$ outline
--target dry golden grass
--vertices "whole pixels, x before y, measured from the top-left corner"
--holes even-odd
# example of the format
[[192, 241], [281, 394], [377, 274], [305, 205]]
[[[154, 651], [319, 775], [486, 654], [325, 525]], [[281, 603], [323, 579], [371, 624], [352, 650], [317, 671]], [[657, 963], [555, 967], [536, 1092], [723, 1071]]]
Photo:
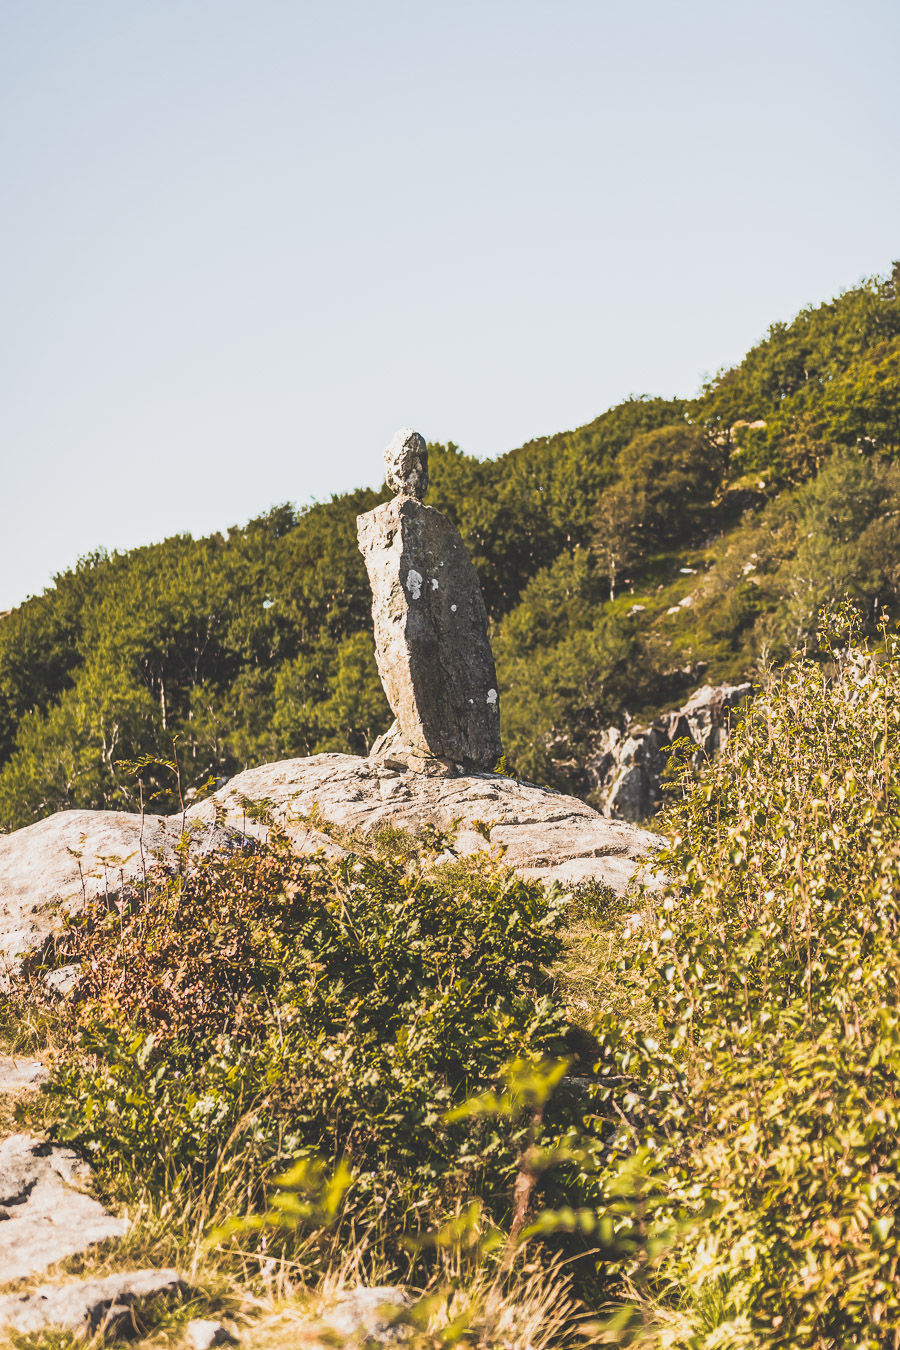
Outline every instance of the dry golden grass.
[[577, 899], [573, 907], [574, 912], [564, 932], [565, 953], [552, 969], [556, 984], [572, 1022], [589, 1030], [605, 1015], [611, 1013], [621, 1018], [626, 1015], [638, 1025], [650, 1028], [653, 1018], [640, 978], [622, 967], [623, 956], [627, 954], [626, 918], [634, 919], [650, 901], [636, 900], [633, 906], [620, 902], [612, 903], [608, 910], [593, 914], [579, 909]]

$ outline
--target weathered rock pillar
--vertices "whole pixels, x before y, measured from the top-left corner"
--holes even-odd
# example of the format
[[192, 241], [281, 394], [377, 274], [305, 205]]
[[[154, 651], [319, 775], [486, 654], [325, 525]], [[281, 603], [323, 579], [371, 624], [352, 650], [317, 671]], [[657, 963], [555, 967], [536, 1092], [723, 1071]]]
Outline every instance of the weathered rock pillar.
[[427, 450], [422, 436], [410, 429], [399, 430], [384, 453], [387, 483], [397, 495], [390, 501], [357, 518], [358, 541], [365, 560], [373, 594], [372, 611], [379, 673], [396, 722], [374, 745], [371, 757], [421, 772], [452, 772], [454, 765], [464, 769], [493, 768], [502, 753], [496, 672], [487, 633], [487, 618], [477, 575], [457, 529], [445, 516], [422, 501], [428, 485]]

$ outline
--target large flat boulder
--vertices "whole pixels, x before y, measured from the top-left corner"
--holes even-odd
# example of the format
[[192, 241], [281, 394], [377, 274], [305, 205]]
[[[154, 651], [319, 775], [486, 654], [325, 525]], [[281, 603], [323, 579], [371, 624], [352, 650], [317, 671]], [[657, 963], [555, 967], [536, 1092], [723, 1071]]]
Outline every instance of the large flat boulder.
[[111, 1215], [99, 1201], [84, 1192], [90, 1181], [90, 1169], [71, 1149], [55, 1146], [31, 1134], [15, 1134], [0, 1143], [0, 1283], [24, 1278], [96, 1243], [124, 1234], [126, 1222]]
[[[582, 881], [600, 881], [620, 893], [637, 880], [653, 883], [649, 864], [665, 842], [661, 837], [625, 821], [606, 819], [583, 801], [531, 783], [487, 772], [442, 778], [391, 769], [367, 759], [341, 754], [324, 754], [261, 766], [237, 775], [216, 794], [189, 810], [188, 819], [208, 824], [217, 818], [235, 826], [246, 816], [246, 801], [266, 801], [278, 820], [290, 822], [307, 815], [366, 834], [388, 825], [418, 833], [427, 825], [455, 834], [454, 850], [463, 854], [503, 845], [505, 863], [524, 876], [570, 884]], [[490, 827], [486, 836], [475, 824]]]
[[344, 857], [347, 850], [309, 822], [308, 817], [367, 834], [389, 825], [417, 833], [429, 825], [453, 835], [452, 849], [461, 855], [502, 845], [505, 862], [525, 877], [570, 884], [596, 880], [621, 893], [638, 879], [652, 884], [651, 863], [664, 840], [628, 822], [607, 819], [580, 800], [529, 783], [485, 772], [446, 778], [399, 771], [356, 756], [325, 754], [259, 766], [237, 775], [213, 796], [172, 817], [148, 816], [109, 811], [65, 811], [0, 838], [0, 977], [14, 973], [23, 954], [39, 945], [60, 926], [63, 918], [99, 895], [114, 897], [140, 884], [151, 868], [178, 866], [177, 845], [185, 828], [192, 834], [191, 857], [233, 850], [266, 832], [252, 807], [260, 803], [289, 833], [297, 851]]

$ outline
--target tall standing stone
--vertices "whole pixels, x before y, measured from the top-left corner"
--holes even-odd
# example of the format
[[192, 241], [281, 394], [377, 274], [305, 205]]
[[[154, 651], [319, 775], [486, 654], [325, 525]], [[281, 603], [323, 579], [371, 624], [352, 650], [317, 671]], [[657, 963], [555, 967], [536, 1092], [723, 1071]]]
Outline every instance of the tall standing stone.
[[372, 755], [421, 771], [457, 764], [464, 768], [492, 768], [502, 753], [496, 672], [487, 632], [487, 619], [479, 581], [457, 528], [442, 514], [422, 501], [428, 482], [427, 452], [423, 438], [410, 428], [399, 431], [385, 451], [386, 481], [396, 494], [392, 500], [357, 518], [358, 540], [367, 568], [373, 595], [372, 611], [379, 673], [396, 722], [373, 748]]

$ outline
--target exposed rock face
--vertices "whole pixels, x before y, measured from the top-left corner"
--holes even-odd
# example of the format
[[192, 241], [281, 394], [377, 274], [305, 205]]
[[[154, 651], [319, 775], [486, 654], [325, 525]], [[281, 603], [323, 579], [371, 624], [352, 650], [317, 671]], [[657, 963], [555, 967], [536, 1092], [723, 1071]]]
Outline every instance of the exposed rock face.
[[186, 1337], [195, 1350], [208, 1350], [213, 1346], [220, 1345], [237, 1344], [237, 1339], [224, 1324], [216, 1320], [204, 1319], [193, 1319], [186, 1326]]
[[[622, 894], [633, 880], [649, 880], [645, 867], [665, 842], [658, 836], [623, 821], [609, 820], [579, 799], [496, 774], [470, 774], [443, 780], [412, 772], [402, 773], [368, 759], [338, 754], [323, 754], [250, 769], [235, 777], [215, 795], [188, 811], [188, 819], [203, 823], [215, 818], [217, 811], [226, 824], [239, 821], [242, 799], [265, 800], [287, 820], [317, 808], [328, 822], [367, 833], [389, 824], [418, 834], [427, 824], [456, 834], [455, 851], [463, 855], [499, 845], [505, 846], [504, 862], [523, 876], [568, 884], [584, 880], [600, 880]], [[490, 825], [489, 840], [474, 827], [477, 821]]]
[[121, 1236], [127, 1227], [124, 1221], [109, 1214], [101, 1203], [78, 1190], [90, 1180], [90, 1170], [71, 1149], [52, 1145], [30, 1134], [16, 1134], [0, 1142], [0, 1239], [0, 1283], [22, 1278], [108, 1238]]
[[[328, 822], [366, 832], [391, 824], [418, 833], [428, 824], [457, 835], [453, 850], [462, 855], [502, 844], [507, 864], [524, 876], [562, 883], [597, 880], [622, 893], [635, 880], [652, 880], [645, 868], [664, 843], [659, 837], [623, 821], [608, 820], [581, 800], [496, 774], [474, 774], [445, 779], [393, 769], [368, 759], [338, 754], [325, 754], [266, 765], [244, 772], [182, 816], [145, 818], [143, 839], [140, 816], [117, 812], [65, 811], [0, 839], [0, 974], [14, 975], [21, 956], [59, 928], [64, 916], [97, 894], [114, 896], [141, 884], [144, 867], [174, 867], [183, 822], [192, 837], [190, 856], [237, 849], [266, 834], [265, 827], [247, 816], [247, 802], [267, 801], [299, 852], [347, 858], [347, 850], [300, 818], [317, 809]], [[77, 977], [77, 971], [66, 968], [65, 988]], [[477, 821], [488, 825], [489, 840], [474, 827]]]
[[0, 1094], [19, 1094], [35, 1090], [48, 1078], [49, 1073], [45, 1066], [39, 1061], [27, 1058], [7, 1056], [0, 1056]]
[[414, 1328], [408, 1324], [398, 1323], [398, 1319], [412, 1301], [408, 1292], [399, 1286], [358, 1287], [343, 1292], [322, 1320], [322, 1329], [328, 1340], [341, 1345], [348, 1350], [372, 1350], [376, 1347], [401, 1345], [413, 1338]]
[[750, 696], [752, 685], [746, 683], [738, 685], [703, 686], [680, 708], [656, 717], [647, 728], [631, 724], [625, 732], [613, 727], [602, 734], [597, 749], [585, 765], [589, 780], [597, 790], [604, 815], [613, 819], [644, 820], [658, 807], [661, 796], [661, 777], [669, 758], [666, 752], [675, 742], [687, 739], [694, 743], [696, 760], [713, 757], [724, 748], [732, 723], [733, 711]]
[[[117, 896], [142, 884], [144, 875], [157, 866], [173, 870], [179, 861], [176, 849], [182, 830], [182, 814], [170, 818], [111, 811], [74, 810], [61, 812], [0, 838], [0, 982], [17, 969], [19, 956], [36, 947], [60, 925], [63, 912], [72, 912], [99, 895]], [[247, 838], [264, 832], [242, 809], [235, 812], [234, 824], [222, 827], [213, 816], [192, 831], [192, 853], [194, 857], [240, 849]], [[291, 835], [298, 850], [340, 852], [329, 838], [300, 824]], [[65, 984], [56, 991], [63, 996], [67, 991]], [[72, 980], [78, 972], [68, 972]]]
[[358, 537], [373, 593], [373, 620], [378, 670], [397, 723], [373, 747], [373, 758], [412, 770], [492, 768], [502, 754], [497, 677], [487, 633], [487, 618], [477, 575], [456, 527], [438, 511], [419, 500], [427, 482], [427, 456], [422, 438], [408, 430], [398, 433], [385, 453], [387, 480], [401, 494], [357, 519]]
[[23, 1333], [39, 1333], [50, 1325], [85, 1335], [98, 1332], [116, 1336], [135, 1332], [132, 1309], [135, 1302], [158, 1294], [177, 1291], [183, 1285], [175, 1270], [144, 1270], [116, 1274], [99, 1279], [78, 1281], [60, 1285], [43, 1285], [33, 1292], [0, 1296], [0, 1327]]

